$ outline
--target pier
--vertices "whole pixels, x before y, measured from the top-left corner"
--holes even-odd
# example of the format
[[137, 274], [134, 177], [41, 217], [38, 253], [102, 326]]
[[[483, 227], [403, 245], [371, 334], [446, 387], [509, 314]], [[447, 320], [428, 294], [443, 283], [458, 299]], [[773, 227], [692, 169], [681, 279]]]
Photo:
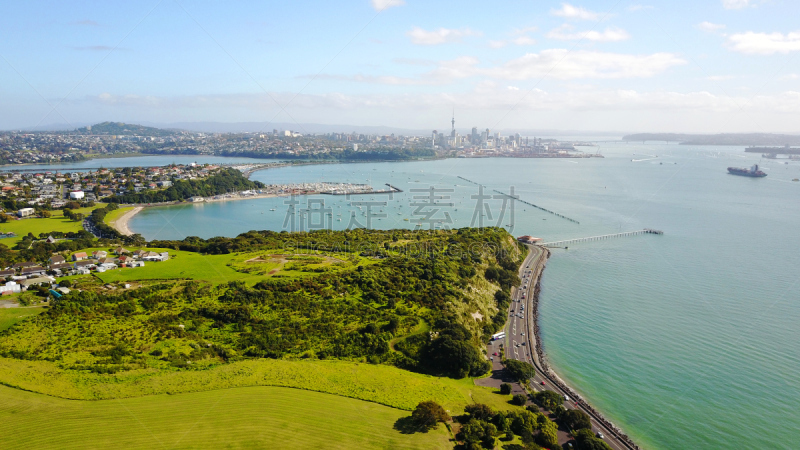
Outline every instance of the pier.
[[[577, 224], [580, 224], [580, 222], [571, 218], [542, 207], [527, 201], [523, 200], [519, 198], [497, 190], [492, 190], [495, 192], [520, 202], [527, 205], [548, 213]], [[476, 182], [465, 178], [461, 176], [457, 177], [468, 182], [488, 189], [488, 187]]]
[[617, 233], [605, 235], [596, 236], [549, 242], [538, 244], [546, 247], [565, 247], [570, 244], [576, 243], [596, 241], [609, 239], [647, 234], [664, 235], [663, 231], [648, 228], [641, 230]]
[[357, 188], [353, 189], [336, 189], [322, 190], [318, 193], [329, 195], [345, 195], [349, 196], [358, 195], [384, 194], [404, 192], [402, 190], [388, 183], [384, 184], [389, 187], [389, 189], [379, 190], [373, 190], [370, 186], [364, 185], [357, 185], [360, 186], [367, 186], [362, 189]]

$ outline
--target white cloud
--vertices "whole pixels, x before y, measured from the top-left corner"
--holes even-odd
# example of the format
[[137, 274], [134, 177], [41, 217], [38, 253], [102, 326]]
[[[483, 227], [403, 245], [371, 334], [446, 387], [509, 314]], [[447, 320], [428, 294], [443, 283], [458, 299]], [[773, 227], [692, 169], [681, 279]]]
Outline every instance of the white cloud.
[[663, 72], [672, 67], [686, 64], [686, 61], [673, 54], [667, 53], [657, 53], [649, 55], [635, 55], [603, 52], [585, 51], [575, 51], [571, 52], [565, 49], [552, 49], [543, 51], [538, 54], [530, 53], [510, 61], [502, 66], [484, 71], [488, 75], [498, 78], [518, 80], [532, 79], [544, 77], [559, 79], [605, 79], [638, 78], [650, 77]]
[[800, 78], [800, 75], [793, 73], [792, 74], [788, 74], [781, 77], [781, 79], [786, 80], [794, 80]]
[[562, 3], [561, 9], [551, 9], [550, 13], [555, 16], [574, 19], [587, 20], [598, 20], [602, 16], [598, 13], [587, 10], [585, 8], [573, 6], [567, 3]]
[[332, 75], [322, 74], [314, 78], [392, 85], [445, 85], [461, 79], [472, 78], [480, 78], [485, 81], [496, 80], [514, 80], [519, 81], [543, 78], [564, 80], [583, 79], [619, 79], [652, 77], [676, 66], [685, 65], [686, 61], [673, 54], [667, 53], [658, 53], [647, 55], [637, 55], [589, 51], [569, 51], [565, 49], [551, 49], [535, 53], [529, 53], [500, 65], [484, 67], [477, 58], [466, 56], [438, 62], [436, 68], [415, 77], [376, 76], [368, 75]]
[[519, 36], [521, 37], [513, 38], [512, 42], [517, 45], [532, 45], [536, 44], [536, 40], [527, 36]]
[[631, 37], [626, 31], [619, 28], [606, 28], [603, 32], [591, 31], [583, 31], [571, 33], [573, 27], [567, 24], [562, 25], [562, 26], [552, 30], [547, 34], [547, 38], [559, 40], [579, 40], [584, 39], [589, 41], [604, 42], [613, 42], [625, 40]]
[[760, 54], [765, 55], [777, 53], [781, 53], [785, 54], [795, 51], [800, 51], [800, 31], [796, 31], [785, 34], [777, 32], [771, 33], [765, 33], [747, 32], [734, 34], [728, 37], [728, 44], [731, 49], [738, 52], [748, 54]]
[[708, 32], [715, 32], [726, 28], [726, 26], [722, 24], [716, 24], [706, 21], [705, 21], [698, 24], [697, 27], [701, 30]]
[[419, 45], [435, 45], [453, 42], [459, 42], [463, 37], [470, 36], [480, 36], [482, 33], [467, 28], [461, 29], [454, 29], [440, 28], [437, 30], [428, 31], [419, 27], [415, 27], [406, 33], [411, 39], [412, 43]]
[[504, 47], [508, 45], [508, 41], [500, 40], [490, 40], [488, 45], [492, 48], [500, 48]]
[[394, 7], [405, 5], [405, 0], [371, 0], [371, 4], [373, 8], [377, 11], [382, 11], [389, 8]]
[[722, 0], [722, 4], [725, 9], [741, 9], [749, 6], [751, 0]]
[[520, 29], [513, 29], [511, 34], [514, 35], [523, 35], [534, 32], [538, 31], [538, 27], [534, 26], [530, 26], [532, 27], [528, 27]]
[[355, 110], [423, 111], [431, 108], [440, 109], [442, 104], [481, 110], [506, 109], [513, 107], [521, 111], [572, 111], [576, 112], [595, 111], [605, 116], [614, 111], [647, 111], [661, 114], [670, 111], [680, 114], [691, 112], [789, 114], [789, 122], [800, 110], [800, 91], [787, 91], [773, 95], [745, 96], [714, 95], [706, 91], [691, 92], [643, 91], [619, 89], [597, 89], [550, 91], [534, 89], [521, 96], [516, 86], [504, 86], [489, 82], [476, 83], [474, 91], [465, 93], [373, 94], [356, 95], [337, 93], [295, 95], [290, 92], [255, 93], [168, 97], [104, 94], [65, 101], [72, 106], [80, 104], [112, 106], [159, 112], [192, 109], [207, 109], [215, 112], [221, 109], [248, 110], [261, 115], [265, 109], [276, 109], [275, 101], [285, 104], [292, 100], [290, 109], [312, 111], [319, 108], [338, 111]]

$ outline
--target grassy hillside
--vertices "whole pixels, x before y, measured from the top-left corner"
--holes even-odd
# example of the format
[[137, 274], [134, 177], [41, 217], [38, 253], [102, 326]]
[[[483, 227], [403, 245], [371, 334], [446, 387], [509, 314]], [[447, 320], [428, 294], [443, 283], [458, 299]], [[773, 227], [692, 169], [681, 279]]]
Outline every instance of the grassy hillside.
[[173, 394], [252, 386], [280, 386], [333, 394], [377, 403], [404, 410], [412, 410], [420, 401], [435, 400], [454, 413], [462, 413], [465, 406], [473, 402], [485, 403], [497, 409], [508, 409], [508, 396], [502, 396], [487, 388], [476, 386], [471, 379], [458, 380], [419, 374], [388, 366], [329, 360], [280, 360], [266, 359], [241, 361], [203, 370], [139, 370], [110, 374], [99, 374], [63, 369], [48, 361], [24, 361], [0, 357], [0, 384], [25, 390], [68, 399], [94, 400], [128, 398], [148, 395]]
[[[40, 314], [44, 309], [40, 307], [22, 307], [20, 308], [0, 308], [0, 331], [7, 329], [16, 323], [28, 317]], [[4, 297], [4, 299], [13, 299], [16, 297]]]
[[4, 430], [0, 439], [0, 446], [5, 449], [92, 448], [235, 448], [421, 449], [450, 448], [447, 430], [442, 426], [428, 433], [403, 434], [392, 428], [397, 420], [409, 414], [403, 411], [371, 403], [319, 393], [275, 387], [255, 387], [177, 395], [162, 395], [130, 399], [88, 402], [63, 400], [11, 389], [0, 385], [0, 420]]

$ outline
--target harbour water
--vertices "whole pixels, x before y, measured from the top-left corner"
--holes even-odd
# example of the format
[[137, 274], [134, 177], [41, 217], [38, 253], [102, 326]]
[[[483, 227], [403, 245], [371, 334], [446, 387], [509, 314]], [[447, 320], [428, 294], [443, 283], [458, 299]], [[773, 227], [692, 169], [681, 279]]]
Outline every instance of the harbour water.
[[[378, 189], [388, 182], [405, 192], [387, 196], [317, 196], [331, 212], [326, 216], [333, 229], [345, 229], [353, 216], [363, 226], [367, 207], [383, 217], [372, 219], [372, 228], [414, 228], [413, 202], [424, 202], [425, 190], [434, 185], [442, 203], [433, 217], [432, 227], [476, 225], [483, 213], [484, 225], [514, 225], [512, 232], [556, 240], [649, 228], [664, 230], [664, 236], [647, 235], [571, 245], [568, 250], [555, 249], [543, 276], [540, 313], [544, 345], [553, 368], [603, 414], [645, 448], [796, 448], [800, 433], [795, 407], [800, 400], [800, 326], [800, 299], [797, 269], [800, 265], [796, 231], [800, 226], [800, 183], [790, 181], [800, 176], [800, 162], [761, 160], [759, 155], [744, 154], [742, 147], [698, 147], [671, 145], [603, 144], [604, 159], [452, 159], [430, 162], [381, 163], [291, 167], [255, 172], [251, 178], [267, 183], [290, 183], [320, 181], [367, 183]], [[231, 236], [253, 229], [282, 230], [297, 218], [287, 213], [286, 197], [144, 209], [128, 226], [148, 239], [180, 239], [190, 236]], [[457, 176], [487, 185], [484, 195], [513, 189], [520, 198], [580, 221], [576, 224], [517, 202], [512, 221], [508, 207], [498, 222], [503, 199], [490, 199], [478, 213], [475, 209], [477, 188]], [[745, 167], [758, 162], [770, 176], [756, 179], [727, 175], [727, 166]], [[353, 206], [350, 201], [385, 201], [386, 205]], [[312, 207], [300, 196], [297, 208]]]

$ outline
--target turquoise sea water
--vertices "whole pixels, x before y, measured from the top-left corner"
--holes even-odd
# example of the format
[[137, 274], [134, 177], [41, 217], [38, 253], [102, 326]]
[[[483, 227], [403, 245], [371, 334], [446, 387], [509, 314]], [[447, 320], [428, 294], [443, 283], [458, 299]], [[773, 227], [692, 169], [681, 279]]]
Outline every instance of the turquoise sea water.
[[[524, 205], [516, 204], [513, 234], [530, 234], [552, 240], [649, 228], [663, 229], [664, 236], [647, 235], [571, 245], [568, 250], [555, 249], [544, 273], [540, 312], [544, 345], [554, 369], [593, 404], [645, 448], [796, 448], [800, 433], [795, 407], [800, 400], [800, 299], [798, 277], [800, 250], [796, 234], [800, 224], [800, 181], [800, 162], [761, 161], [759, 155], [745, 155], [742, 148], [604, 144], [604, 159], [455, 159], [431, 162], [387, 163], [294, 167], [256, 172], [252, 178], [268, 183], [323, 181], [369, 183], [377, 188], [388, 182], [404, 190], [379, 208], [388, 216], [372, 223], [375, 228], [414, 227], [410, 222], [414, 189], [437, 188], [454, 190], [449, 195], [454, 207], [442, 207], [435, 219], [450, 213], [454, 227], [471, 225], [477, 188], [456, 176], [462, 176], [506, 192], [513, 186], [521, 198], [580, 221], [578, 225]], [[286, 216], [285, 197], [146, 209], [132, 220], [129, 227], [149, 239], [181, 239], [187, 236], [231, 236], [253, 229], [281, 230]], [[343, 197], [316, 196], [331, 208], [334, 230], [346, 227], [352, 210], [361, 223], [366, 218]], [[759, 161], [770, 176], [758, 180], [727, 175], [727, 166], [746, 166]], [[501, 200], [490, 200], [490, 209], [495, 223]], [[499, 223], [512, 224], [508, 213]], [[371, 196], [352, 199], [370, 201]]]

